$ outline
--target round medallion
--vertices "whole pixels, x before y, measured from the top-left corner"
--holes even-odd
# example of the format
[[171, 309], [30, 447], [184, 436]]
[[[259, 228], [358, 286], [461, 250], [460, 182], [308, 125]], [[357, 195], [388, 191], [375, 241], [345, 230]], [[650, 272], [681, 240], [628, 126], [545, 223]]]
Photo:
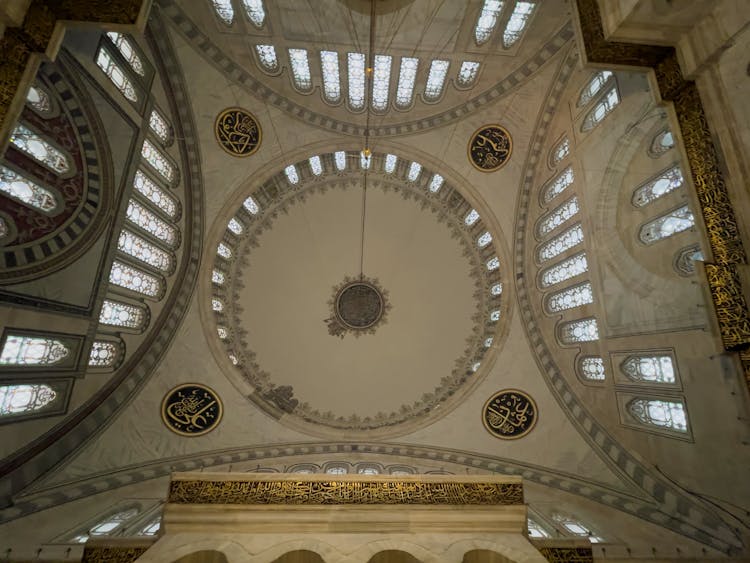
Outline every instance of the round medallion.
[[346, 286], [339, 293], [336, 299], [336, 315], [347, 326], [354, 329], [365, 329], [375, 324], [382, 317], [383, 309], [383, 299], [376, 287], [364, 282], [356, 282]]
[[533, 429], [537, 420], [537, 406], [531, 397], [525, 393], [514, 389], [507, 389], [498, 392], [490, 398], [484, 406], [482, 413], [482, 420], [486, 429], [494, 436], [503, 439], [516, 439], [525, 435]]
[[256, 152], [260, 145], [262, 136], [262, 132], [257, 120], [252, 114], [243, 109], [235, 107], [226, 109], [219, 114], [215, 123], [215, 133], [217, 141], [224, 150], [233, 156], [240, 157], [249, 156]]
[[198, 384], [189, 383], [178, 386], [168, 392], [163, 399], [161, 411], [163, 421], [168, 428], [178, 434], [186, 436], [198, 436], [213, 430], [219, 423], [222, 417], [223, 409], [221, 401], [216, 393], [208, 387]]
[[468, 147], [468, 156], [473, 165], [479, 170], [485, 172], [493, 172], [501, 168], [506, 164], [510, 157], [512, 152], [512, 140], [510, 135], [506, 129], [499, 125], [495, 124], [481, 126], [471, 137]]

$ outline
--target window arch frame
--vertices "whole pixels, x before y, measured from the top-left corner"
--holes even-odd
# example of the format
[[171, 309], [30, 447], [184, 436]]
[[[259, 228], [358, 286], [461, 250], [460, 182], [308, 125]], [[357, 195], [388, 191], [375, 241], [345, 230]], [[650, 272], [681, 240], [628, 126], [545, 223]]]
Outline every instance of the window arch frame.
[[[123, 57], [119, 50], [112, 40], [108, 37], [106, 32], [102, 32], [100, 38], [98, 45], [94, 53], [93, 61], [96, 66], [106, 78], [108, 84], [113, 87], [126, 102], [136, 108], [140, 110], [145, 102], [146, 93], [144, 90], [142, 79], [131, 67], [127, 60]], [[127, 86], [120, 87], [112, 78], [111, 72], [103, 67], [100, 59], [102, 51], [109, 60], [109, 64], [123, 75], [124, 83], [128, 83], [133, 91], [134, 100], [126, 94]]]
[[[585, 354], [580, 354], [575, 363], [575, 369], [577, 377], [582, 384], [600, 387], [606, 384], [607, 380], [612, 376], [607, 372], [608, 363], [604, 357], [595, 353], [583, 353]], [[602, 377], [599, 379], [589, 377], [585, 374], [585, 370], [583, 365], [586, 360], [600, 360], [602, 364]]]
[[[627, 393], [618, 393], [618, 403], [620, 407], [620, 412], [621, 422], [624, 426], [642, 431], [677, 439], [692, 442], [692, 427], [687, 404], [683, 396], [679, 395], [659, 394], [654, 394], [647, 392], [636, 391]], [[680, 430], [667, 426], [662, 426], [657, 424], [645, 422], [640, 419], [632, 413], [632, 404], [637, 400], [650, 401], [659, 401], [669, 403], [680, 404], [685, 418], [685, 430]]]
[[[114, 372], [123, 364], [127, 351], [126, 346], [122, 338], [109, 335], [103, 335], [97, 334], [91, 343], [87, 350], [87, 358], [86, 370], [98, 372]], [[90, 365], [90, 357], [95, 345], [100, 342], [116, 346], [116, 355], [114, 360], [111, 365]]]
[[0, 196], [5, 197], [38, 213], [50, 217], [55, 217], [64, 211], [63, 198], [57, 189], [41, 181], [27, 171], [6, 160], [0, 161], [0, 168], [4, 168], [32, 185], [31, 190], [34, 191], [35, 187], [47, 192], [55, 200], [55, 207], [49, 211], [30, 204], [19, 197], [3, 190], [0, 191]]
[[[607, 86], [615, 77], [614, 71], [603, 69], [594, 72], [584, 86], [579, 91], [576, 104], [576, 108], [584, 108], [591, 104], [593, 100], [597, 99]], [[589, 88], [595, 81], [599, 81], [599, 86], [592, 92], [588, 93], [587, 91]], [[610, 73], [602, 80], [599, 78], [605, 73]]]
[[[644, 181], [639, 184], [633, 191], [631, 198], [631, 205], [635, 208], [640, 209], [648, 207], [658, 200], [668, 196], [669, 194], [674, 193], [685, 187], [686, 179], [685, 174], [679, 161], [675, 161], [655, 174], [651, 175]], [[681, 182], [676, 186], [642, 203], [637, 202], [636, 199], [640, 192], [645, 192], [650, 189], [653, 193], [653, 188], [656, 183], [663, 178], [667, 178], [671, 173], [675, 173], [680, 176]]]
[[[638, 243], [646, 247], [654, 245], [667, 240], [684, 233], [694, 232], [697, 227], [696, 222], [696, 214], [692, 211], [688, 202], [663, 212], [658, 215], [647, 220], [640, 225], [637, 231], [637, 237]], [[656, 238], [647, 241], [644, 237], [648, 227], [660, 221], [666, 221], [673, 214], [684, 210], [691, 215], [692, 221], [691, 225], [678, 231], [674, 231], [670, 234]]]
[[[665, 126], [658, 131], [652, 138], [651, 142], [647, 151], [648, 156], [655, 159], [659, 158], [676, 147], [677, 141], [674, 135], [674, 133], [669, 126]], [[665, 137], [668, 133], [672, 138], [672, 146], [666, 147], [660, 143], [661, 138]]]
[[[108, 293], [99, 309], [98, 322], [98, 332], [102, 333], [113, 334], [125, 333], [128, 334], [140, 334], [144, 333], [150, 324], [150, 310], [148, 306], [138, 298], [134, 298], [127, 295], [120, 294], [112, 295]], [[139, 310], [142, 316], [142, 320], [140, 324], [134, 327], [115, 324], [106, 323], [102, 321], [102, 315], [104, 307], [109, 302], [115, 305], [121, 305]]]
[[[69, 152], [58, 144], [57, 140], [44, 132], [40, 132], [36, 125], [27, 122], [19, 120], [15, 125], [10, 135], [11, 138], [19, 126], [24, 128], [37, 137], [44, 143], [48, 144], [52, 149], [58, 151], [64, 158], [68, 169], [64, 171], [58, 171], [35, 156], [16, 145], [10, 140], [7, 147], [11, 147], [41, 167], [54, 174], [57, 178], [64, 179], [70, 178], [74, 176], [78, 173], [78, 169], [74, 160]], [[3, 159], [3, 165], [7, 167], [7, 160]]]
[[[501, 39], [501, 43], [504, 50], [509, 50], [520, 44], [528, 30], [534, 17], [538, 11], [538, 0], [516, 0], [510, 12], [504, 22]], [[524, 17], [522, 28], [514, 32], [516, 36], [513, 40], [509, 42], [508, 37], [509, 32], [508, 28], [518, 8], [521, 3], [528, 4], [532, 7], [528, 14], [519, 14]]]
[[231, 9], [231, 21], [227, 22], [219, 13], [219, 8], [216, 3], [222, 0], [210, 0], [210, 9], [213, 15], [218, 22], [225, 28], [231, 28], [235, 24], [236, 20], [236, 16], [232, 0], [226, 0], [226, 4], [227, 3]]
[[4, 374], [14, 372], [27, 374], [32, 371], [40, 371], [45, 373], [56, 372], [74, 371], [78, 366], [84, 346], [84, 336], [68, 333], [24, 329], [6, 325], [0, 336], [0, 354], [4, 349], [8, 338], [13, 337], [47, 339], [58, 341], [67, 348], [67, 354], [57, 362], [50, 364], [39, 363], [33, 364], [0, 364], [0, 373]]
[[[37, 115], [43, 119], [49, 119], [58, 116], [60, 113], [60, 107], [56, 99], [52, 94], [52, 90], [48, 85], [41, 82], [38, 75], [35, 80], [31, 85], [24, 100], [25, 107], [27, 107]], [[36, 107], [28, 98], [30, 92], [32, 88], [39, 90], [46, 96], [49, 101], [50, 105], [49, 111], [43, 111]]]
[[[611, 78], [611, 85], [605, 88], [603, 93], [597, 96], [593, 104], [584, 115], [579, 129], [581, 133], [589, 133], [597, 127], [621, 104], [622, 100], [617, 81]], [[594, 118], [596, 113], [600, 107], [603, 108], [604, 114], [598, 119]], [[614, 93], [614, 99], [610, 98]]]
[[[670, 389], [681, 389], [681, 380], [678, 363], [673, 349], [639, 349], [618, 355], [616, 366], [618, 382], [632, 386], [641, 386], [659, 390]], [[662, 382], [645, 379], [640, 379], [631, 375], [626, 371], [625, 364], [631, 361], [636, 361], [640, 359], [659, 358], [669, 358], [673, 374], [674, 381], [669, 382], [665, 381]]]
[[[570, 138], [566, 132], [561, 135], [552, 145], [549, 150], [548, 157], [548, 167], [552, 170], [556, 170], [559, 164], [566, 162], [571, 158], [572, 146]], [[564, 145], [567, 149], [562, 157], [558, 159], [557, 156], [558, 149]]]
[[73, 378], [69, 377], [60, 378], [34, 377], [28, 376], [9, 379], [4, 378], [0, 382], [0, 387], [20, 385], [46, 385], [56, 392], [56, 396], [54, 399], [37, 410], [17, 413], [11, 413], [0, 416], [0, 426], [33, 419], [66, 414], [68, 410], [73, 384]]

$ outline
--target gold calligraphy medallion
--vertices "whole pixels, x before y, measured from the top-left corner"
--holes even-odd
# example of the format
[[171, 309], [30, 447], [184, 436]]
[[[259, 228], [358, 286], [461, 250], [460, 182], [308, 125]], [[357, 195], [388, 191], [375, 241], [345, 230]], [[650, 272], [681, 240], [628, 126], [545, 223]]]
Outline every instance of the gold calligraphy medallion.
[[249, 156], [256, 152], [260, 145], [262, 136], [262, 132], [257, 120], [252, 114], [241, 108], [234, 107], [223, 110], [218, 116], [215, 123], [215, 134], [218, 143], [225, 151], [233, 156], [240, 157]]
[[208, 387], [198, 384], [188, 383], [174, 388], [167, 393], [162, 402], [161, 413], [163, 422], [171, 431], [184, 436], [198, 436], [213, 430], [220, 422], [223, 412], [223, 406], [217, 394]]
[[506, 129], [499, 125], [495, 124], [489, 124], [481, 127], [474, 132], [470, 139], [468, 146], [468, 155], [469, 159], [476, 168], [483, 172], [493, 172], [501, 168], [506, 164], [510, 157], [512, 152], [512, 140], [510, 135]]
[[497, 392], [485, 403], [482, 413], [482, 420], [485, 427], [493, 436], [503, 439], [516, 439], [522, 437], [532, 430], [536, 423], [538, 417], [536, 404], [530, 396], [523, 392], [513, 389], [508, 389]]

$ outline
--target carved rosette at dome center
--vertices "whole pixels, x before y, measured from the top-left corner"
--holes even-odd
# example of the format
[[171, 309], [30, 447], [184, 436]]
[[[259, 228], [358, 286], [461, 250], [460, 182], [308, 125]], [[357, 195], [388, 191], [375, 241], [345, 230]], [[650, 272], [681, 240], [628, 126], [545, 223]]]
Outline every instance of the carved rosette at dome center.
[[380, 288], [377, 280], [361, 277], [356, 279], [346, 278], [342, 284], [335, 289], [333, 298], [328, 302], [333, 314], [325, 320], [330, 335], [343, 338], [346, 333], [351, 333], [355, 336], [374, 333], [377, 327], [386, 320], [387, 313], [391, 306], [387, 299], [387, 293]]

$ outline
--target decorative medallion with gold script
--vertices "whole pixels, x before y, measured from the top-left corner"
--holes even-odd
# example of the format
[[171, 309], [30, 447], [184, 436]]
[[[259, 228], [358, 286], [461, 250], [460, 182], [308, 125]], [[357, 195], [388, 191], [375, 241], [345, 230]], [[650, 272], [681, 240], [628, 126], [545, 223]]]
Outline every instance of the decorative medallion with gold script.
[[528, 434], [537, 422], [537, 408], [535, 403], [529, 395], [514, 389], [508, 389], [499, 392], [490, 398], [484, 406], [482, 414], [482, 420], [487, 430], [496, 437], [504, 439], [516, 439]]
[[257, 120], [252, 114], [241, 108], [234, 107], [226, 109], [219, 114], [215, 123], [215, 133], [217, 141], [224, 150], [235, 157], [244, 157], [252, 155], [259, 148], [262, 137], [262, 132]]
[[182, 384], [168, 392], [163, 401], [161, 411], [163, 421], [169, 429], [178, 434], [186, 436], [197, 436], [207, 433], [216, 427], [222, 418], [223, 408], [221, 401], [216, 393], [209, 388], [199, 384]]
[[510, 158], [512, 151], [512, 140], [510, 135], [506, 129], [499, 125], [495, 124], [489, 124], [481, 127], [473, 134], [469, 142], [468, 149], [468, 156], [473, 165], [479, 170], [485, 172], [493, 172], [504, 166]]

